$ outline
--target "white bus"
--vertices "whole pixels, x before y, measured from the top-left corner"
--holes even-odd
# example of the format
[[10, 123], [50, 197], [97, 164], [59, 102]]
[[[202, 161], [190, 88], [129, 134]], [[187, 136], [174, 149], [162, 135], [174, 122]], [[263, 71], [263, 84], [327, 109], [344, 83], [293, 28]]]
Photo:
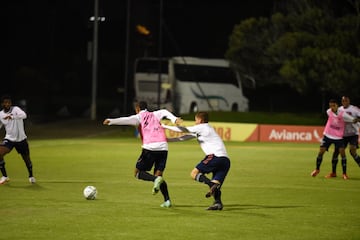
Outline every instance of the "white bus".
[[[158, 58], [138, 58], [135, 62], [134, 80], [135, 90], [135, 97], [137, 101], [146, 101], [150, 108], [166, 108], [171, 111], [182, 114], [200, 111], [248, 111], [248, 100], [243, 94], [242, 87], [239, 75], [230, 66], [229, 62], [223, 59], [211, 59], [188, 57], [161, 58], [161, 64]], [[158, 73], [161, 65], [161, 75]]]

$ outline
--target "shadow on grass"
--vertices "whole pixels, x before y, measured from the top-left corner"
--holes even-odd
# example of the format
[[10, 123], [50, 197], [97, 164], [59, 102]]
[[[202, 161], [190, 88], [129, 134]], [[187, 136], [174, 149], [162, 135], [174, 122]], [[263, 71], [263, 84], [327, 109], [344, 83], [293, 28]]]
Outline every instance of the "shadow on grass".
[[89, 181], [79, 180], [81, 181], [77, 180], [46, 180], [41, 182], [46, 183], [54, 183], [67, 184], [80, 183], [91, 184], [96, 183], [100, 183], [97, 181]]
[[5, 185], [5, 187], [10, 188], [20, 189], [33, 190], [44, 190], [45, 188], [40, 185], [35, 183], [35, 184], [19, 185], [14, 185], [10, 183], [9, 183]]
[[230, 204], [228, 205], [224, 205], [224, 209], [222, 210], [229, 211], [240, 210], [257, 209], [279, 209], [296, 208], [301, 208], [305, 206], [293, 206], [285, 205], [281, 206], [271, 205], [261, 205], [243, 204]]
[[[305, 206], [293, 206], [285, 205], [281, 206], [271, 205], [262, 205], [242, 204], [227, 204], [229, 205], [224, 205], [224, 207], [222, 211], [240, 211], [254, 209], [279, 209], [302, 208]], [[210, 205], [174, 205], [174, 208], [201, 208], [208, 209], [206, 208]]]

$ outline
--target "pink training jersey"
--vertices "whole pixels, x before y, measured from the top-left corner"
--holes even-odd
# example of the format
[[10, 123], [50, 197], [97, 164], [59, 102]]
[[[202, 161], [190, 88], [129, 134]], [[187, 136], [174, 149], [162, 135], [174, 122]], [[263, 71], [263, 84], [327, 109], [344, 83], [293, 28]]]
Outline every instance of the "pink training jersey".
[[161, 125], [159, 119], [157, 119], [154, 113], [146, 111], [143, 111], [139, 113], [141, 120], [140, 119], [141, 124], [139, 125], [139, 129], [141, 137], [143, 144], [147, 144], [159, 142], [166, 142], [166, 136], [164, 130]]
[[340, 139], [342, 138], [344, 133], [345, 123], [343, 116], [344, 115], [344, 111], [338, 111], [338, 114], [335, 113], [330, 110], [332, 109], [329, 109], [327, 110], [328, 118], [324, 131], [324, 135], [332, 139]]

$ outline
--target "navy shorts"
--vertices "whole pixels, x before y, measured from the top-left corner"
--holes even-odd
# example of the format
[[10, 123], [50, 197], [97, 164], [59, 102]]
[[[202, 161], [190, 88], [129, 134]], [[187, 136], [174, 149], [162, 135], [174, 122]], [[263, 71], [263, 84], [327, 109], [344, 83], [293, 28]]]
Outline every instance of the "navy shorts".
[[327, 151], [332, 143], [333, 144], [334, 144], [336, 149], [342, 148], [346, 148], [345, 147], [343, 139], [331, 139], [325, 136], [324, 136], [321, 142], [320, 147], [322, 147], [326, 148]]
[[230, 160], [226, 157], [218, 157], [212, 154], [205, 156], [205, 157], [202, 161], [197, 164], [196, 167], [201, 173], [211, 173], [213, 174], [212, 179], [212, 180], [216, 180], [220, 182], [221, 183], [223, 183], [228, 172], [230, 168]]
[[350, 146], [351, 145], [356, 146], [356, 148], [359, 148], [358, 139], [358, 135], [353, 135], [355, 136], [348, 136], [343, 138], [344, 144], [345, 149], [349, 143]]
[[4, 139], [2, 143], [0, 145], [5, 147], [9, 149], [10, 149], [10, 152], [14, 147], [18, 153], [21, 154], [29, 154], [29, 148], [28, 144], [27, 139], [22, 140], [24, 141], [18, 142], [14, 142], [7, 139]]
[[163, 171], [165, 170], [166, 164], [167, 159], [168, 151], [154, 151], [143, 149], [142, 148], [142, 152], [136, 164], [136, 168], [140, 170], [141, 171], [150, 171], [154, 166], [154, 172], [158, 170]]

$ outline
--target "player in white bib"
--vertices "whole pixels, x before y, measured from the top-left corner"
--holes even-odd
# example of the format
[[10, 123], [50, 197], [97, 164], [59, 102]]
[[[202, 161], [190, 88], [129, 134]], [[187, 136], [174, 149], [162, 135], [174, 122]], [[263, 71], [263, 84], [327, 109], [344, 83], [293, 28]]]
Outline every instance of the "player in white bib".
[[29, 175], [29, 183], [35, 183], [36, 181], [33, 175], [32, 164], [30, 157], [30, 153], [26, 135], [25, 133], [23, 120], [26, 119], [27, 115], [23, 110], [16, 106], [12, 106], [12, 102], [11, 97], [6, 95], [2, 97], [1, 102], [3, 108], [0, 112], [0, 128], [4, 126], [6, 133], [2, 143], [0, 145], [0, 170], [3, 176], [0, 179], [0, 184], [3, 184], [9, 181], [10, 179], [7, 174], [5, 166], [4, 156], [10, 152], [14, 147], [21, 156], [24, 161], [28, 171]]

